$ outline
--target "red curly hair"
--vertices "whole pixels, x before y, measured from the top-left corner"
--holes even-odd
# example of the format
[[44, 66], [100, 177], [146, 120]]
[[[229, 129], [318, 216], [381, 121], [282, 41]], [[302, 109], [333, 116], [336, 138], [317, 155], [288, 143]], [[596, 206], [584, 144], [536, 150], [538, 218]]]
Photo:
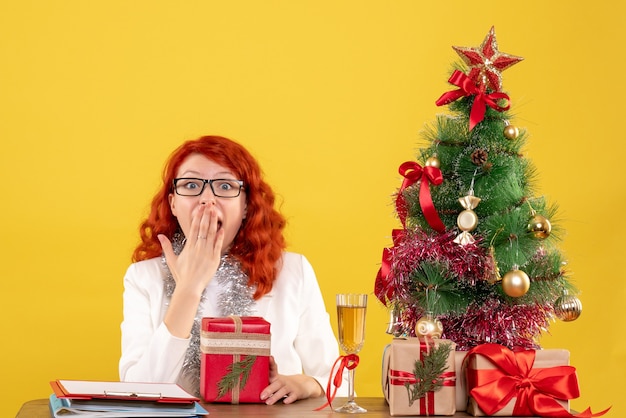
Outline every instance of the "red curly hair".
[[283, 231], [286, 224], [285, 218], [274, 208], [275, 196], [270, 186], [263, 180], [260, 166], [254, 157], [241, 145], [227, 138], [216, 136], [204, 136], [197, 139], [185, 142], [171, 154], [164, 168], [162, 176], [163, 183], [159, 191], [152, 200], [150, 214], [140, 225], [141, 242], [134, 251], [132, 258], [135, 262], [161, 256], [163, 251], [156, 235], [163, 234], [171, 239], [180, 228], [176, 218], [171, 212], [168, 197], [172, 190], [173, 180], [180, 166], [186, 158], [192, 154], [200, 154], [220, 165], [228, 168], [240, 179], [244, 181], [247, 203], [247, 213], [246, 218], [234, 240], [229, 253], [240, 261], [249, 278], [249, 285], [257, 287], [253, 298], [257, 299], [266, 294], [271, 290], [279, 268], [278, 263], [286, 246]]

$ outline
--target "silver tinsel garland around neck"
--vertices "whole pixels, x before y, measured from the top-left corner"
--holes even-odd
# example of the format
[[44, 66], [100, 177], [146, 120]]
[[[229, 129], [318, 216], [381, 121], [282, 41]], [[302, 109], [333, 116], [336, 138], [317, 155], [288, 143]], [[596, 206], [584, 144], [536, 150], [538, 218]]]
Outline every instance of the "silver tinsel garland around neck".
[[[226, 254], [221, 257], [220, 265], [213, 278], [219, 285], [218, 306], [219, 316], [235, 315], [240, 316], [249, 316], [253, 314], [255, 302], [253, 296], [255, 288], [248, 286], [248, 276], [242, 269], [239, 260]], [[201, 322], [207, 298], [205, 288], [200, 300], [191, 331], [190, 343], [183, 362], [182, 373], [184, 380], [190, 384], [189, 390], [199, 397], [200, 369], [200, 340]], [[166, 299], [164, 299], [165, 309], [169, 307], [170, 300], [176, 286], [176, 283], [168, 266], [164, 255], [161, 256], [161, 263], [165, 274], [164, 285]], [[182, 233], [176, 233], [173, 238], [172, 245], [176, 255], [180, 254], [186, 241]]]

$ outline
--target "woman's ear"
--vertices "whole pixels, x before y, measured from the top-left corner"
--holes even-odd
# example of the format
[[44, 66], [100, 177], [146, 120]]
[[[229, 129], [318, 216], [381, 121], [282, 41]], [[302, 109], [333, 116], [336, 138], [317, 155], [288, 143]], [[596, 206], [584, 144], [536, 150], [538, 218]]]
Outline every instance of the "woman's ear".
[[170, 209], [174, 217], [176, 217], [176, 214], [174, 202], [174, 196], [171, 192], [168, 196], [168, 200], [170, 207]]

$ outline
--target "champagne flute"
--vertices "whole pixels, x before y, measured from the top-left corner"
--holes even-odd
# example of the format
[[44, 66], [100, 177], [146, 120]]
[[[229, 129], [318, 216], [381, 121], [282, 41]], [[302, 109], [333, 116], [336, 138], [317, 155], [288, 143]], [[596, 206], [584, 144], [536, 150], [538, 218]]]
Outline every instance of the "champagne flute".
[[[349, 355], [356, 355], [361, 349], [364, 343], [365, 335], [365, 321], [367, 301], [367, 294], [337, 294], [336, 299], [338, 322], [338, 326], [339, 342], [342, 349]], [[354, 368], [348, 369], [349, 376], [348, 389], [349, 393], [347, 402], [342, 406], [335, 409], [336, 412], [347, 413], [360, 413], [367, 412], [367, 410], [357, 405], [354, 399]]]

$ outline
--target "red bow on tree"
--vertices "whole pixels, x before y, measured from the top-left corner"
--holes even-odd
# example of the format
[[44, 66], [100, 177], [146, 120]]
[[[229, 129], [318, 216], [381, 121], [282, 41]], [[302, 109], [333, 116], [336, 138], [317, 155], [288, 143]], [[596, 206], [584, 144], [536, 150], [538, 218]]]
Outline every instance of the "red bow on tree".
[[[445, 226], [440, 219], [432, 201], [429, 184], [440, 185], [443, 181], [443, 176], [439, 168], [432, 166], [421, 167], [417, 162], [408, 161], [400, 165], [398, 172], [404, 177], [404, 179], [396, 198], [396, 210], [404, 229], [406, 227], [407, 207], [403, 192], [408, 187], [420, 180], [419, 203], [425, 218], [429, 225], [435, 230], [441, 233], [445, 231]], [[382, 303], [386, 305], [386, 299], [391, 299], [393, 295], [393, 289], [392, 285], [393, 277], [393, 273], [391, 269], [392, 255], [392, 248], [383, 248], [382, 264], [377, 274], [375, 282], [375, 294]], [[403, 236], [403, 230], [393, 230], [392, 234], [393, 236], [394, 246]]]
[[[470, 131], [480, 122], [484, 119], [487, 105], [488, 106], [500, 112], [508, 110], [510, 107], [508, 95], [502, 92], [486, 93], [486, 86], [482, 84], [478, 86], [464, 73], [456, 69], [448, 81], [448, 82], [461, 88], [444, 93], [436, 102], [437, 106], [445, 105], [454, 102], [460, 98], [473, 95], [475, 96], [470, 113], [469, 126]], [[500, 99], [505, 99], [508, 103], [503, 107], [498, 105], [496, 101]]]
[[408, 161], [400, 165], [399, 172], [404, 178], [402, 185], [396, 199], [396, 210], [404, 227], [407, 214], [407, 208], [403, 193], [405, 189], [421, 179], [419, 198], [420, 206], [427, 222], [433, 229], [441, 233], [445, 231], [445, 227], [439, 217], [432, 201], [429, 184], [440, 185], [443, 181], [443, 176], [439, 168], [432, 166], [421, 167], [417, 162]]
[[[375, 287], [374, 292], [378, 299], [385, 305], [387, 304], [387, 300], [391, 300], [394, 296], [393, 277], [394, 279], [392, 268], [393, 248], [384, 248], [383, 251], [381, 266], [377, 274], [375, 281]], [[398, 229], [394, 229], [392, 232], [392, 236], [394, 247], [398, 244], [398, 242], [404, 238], [404, 230]]]

